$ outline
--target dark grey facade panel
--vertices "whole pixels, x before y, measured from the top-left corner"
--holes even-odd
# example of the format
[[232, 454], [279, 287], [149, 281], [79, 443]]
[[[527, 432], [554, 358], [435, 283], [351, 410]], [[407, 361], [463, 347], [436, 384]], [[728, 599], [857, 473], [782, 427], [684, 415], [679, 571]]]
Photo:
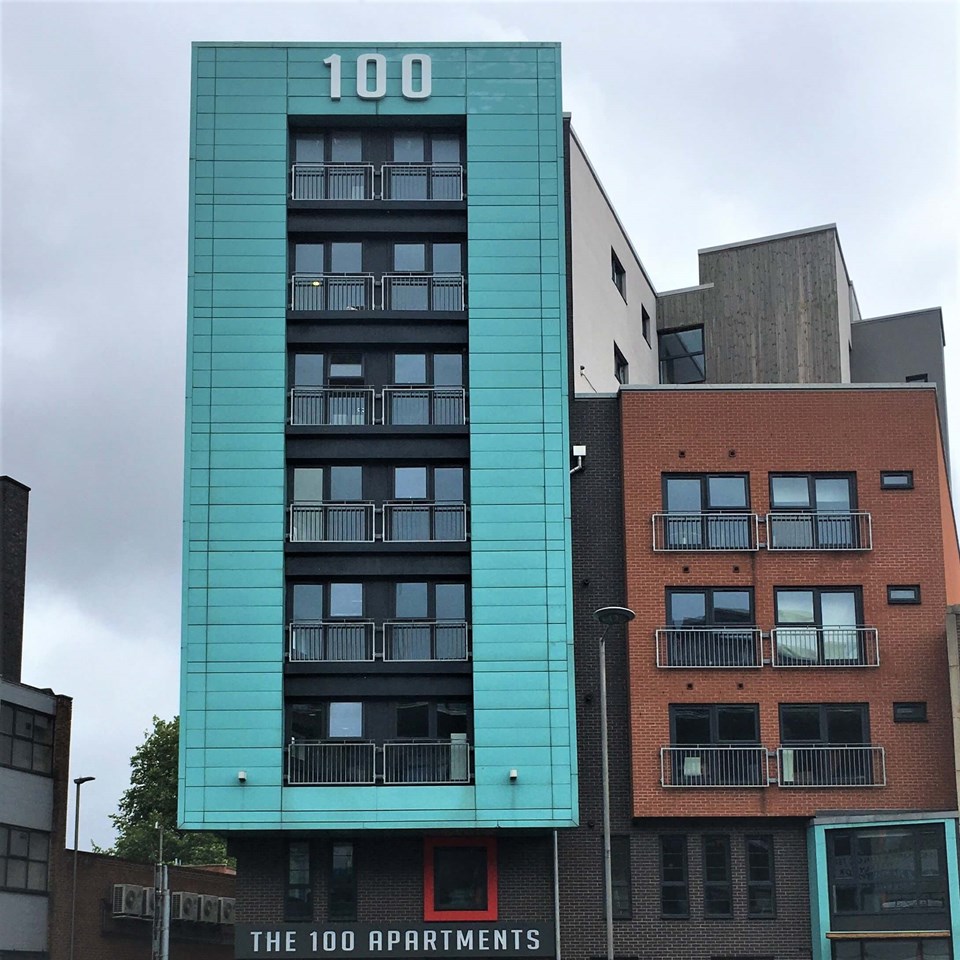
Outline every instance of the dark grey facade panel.
[[0, 677], [14, 681], [21, 680], [22, 644], [29, 488], [15, 479], [5, 476], [0, 478]]

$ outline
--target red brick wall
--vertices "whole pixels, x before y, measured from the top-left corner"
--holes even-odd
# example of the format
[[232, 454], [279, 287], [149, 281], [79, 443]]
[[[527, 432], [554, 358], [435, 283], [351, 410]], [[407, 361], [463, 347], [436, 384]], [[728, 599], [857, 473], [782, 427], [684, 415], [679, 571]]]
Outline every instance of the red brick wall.
[[[957, 801], [950, 760], [952, 747], [944, 636], [945, 579], [940, 497], [942, 474], [934, 390], [846, 389], [625, 391], [621, 395], [628, 603], [638, 614], [629, 631], [634, 816], [806, 816], [828, 809], [955, 809]], [[669, 703], [759, 703], [761, 742], [771, 751], [779, 745], [779, 703], [870, 702], [871, 742], [886, 749], [887, 787], [879, 788], [664, 789], [660, 785], [659, 747], [670, 743]], [[767, 633], [774, 624], [774, 586], [862, 586], [865, 624], [878, 627], [881, 665], [877, 668], [708, 670], [656, 668], [654, 630], [665, 623], [666, 586], [753, 586], [757, 624]], [[874, 550], [860, 553], [789, 552], [655, 553], [652, 548], [651, 515], [662, 510], [661, 473], [749, 472], [751, 511], [763, 515], [769, 508], [768, 472], [856, 472], [859, 509], [872, 513]], [[893, 701], [926, 700], [929, 723], [893, 724]], [[919, 606], [888, 606], [886, 585], [920, 583], [922, 602]], [[913, 491], [880, 491], [880, 470], [913, 470]]]

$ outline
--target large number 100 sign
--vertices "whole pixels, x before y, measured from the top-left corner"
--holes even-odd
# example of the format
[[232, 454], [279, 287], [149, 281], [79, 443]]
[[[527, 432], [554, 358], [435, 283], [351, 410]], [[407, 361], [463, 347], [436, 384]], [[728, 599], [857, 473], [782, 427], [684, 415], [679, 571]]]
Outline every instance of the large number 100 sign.
[[[369, 53], [356, 57], [356, 93], [359, 98], [369, 100], [380, 100], [386, 95], [387, 63], [385, 55]], [[401, 86], [403, 97], [410, 100], [420, 100], [428, 98], [432, 91], [431, 56], [420, 54], [407, 54], [402, 57]], [[330, 96], [332, 100], [341, 100], [342, 83], [341, 56], [333, 54], [322, 62], [331, 69]], [[419, 78], [415, 78], [415, 67], [419, 67]]]

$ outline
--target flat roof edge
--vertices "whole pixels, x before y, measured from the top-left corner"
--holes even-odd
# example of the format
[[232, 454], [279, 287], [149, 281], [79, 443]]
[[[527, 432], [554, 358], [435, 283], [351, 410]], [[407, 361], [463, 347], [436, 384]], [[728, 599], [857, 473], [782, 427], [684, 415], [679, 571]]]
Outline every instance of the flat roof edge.
[[823, 225], [775, 234], [731, 243], [699, 248], [698, 255], [754, 245], [792, 237], [829, 231], [838, 232], [836, 223], [828, 223]]
[[960, 818], [960, 811], [922, 811], [900, 810], [880, 811], [872, 810], [860, 813], [853, 811], [839, 812], [835, 814], [831, 813], [816, 814], [812, 820], [813, 825], [871, 823], [924, 820], [947, 820]]
[[914, 382], [906, 383], [838, 383], [828, 384], [766, 383], [732, 384], [627, 384], [620, 387], [621, 392], [666, 391], [664, 392], [755, 391], [768, 390], [772, 391], [859, 390], [913, 390], [924, 389], [936, 391], [936, 384], [927, 382]]
[[922, 308], [896, 313], [861, 319], [852, 323], [852, 327], [862, 324], [889, 321], [927, 314], [936, 314], [939, 320], [941, 335], [941, 342], [944, 347], [946, 344], [942, 307], [938, 306], [927, 308]]
[[536, 48], [561, 48], [561, 41], [412, 41], [408, 42], [388, 41], [381, 42], [361, 41], [191, 41], [192, 48], [227, 47], [269, 48], [304, 47], [328, 48], [333, 47], [352, 47], [368, 49], [381, 47], [394, 48], [451, 48], [464, 47], [509, 48], [519, 47]]
[[670, 290], [661, 292], [656, 295], [659, 297], [664, 297], [714, 288], [714, 282], [709, 282], [707, 283], [699, 284]]

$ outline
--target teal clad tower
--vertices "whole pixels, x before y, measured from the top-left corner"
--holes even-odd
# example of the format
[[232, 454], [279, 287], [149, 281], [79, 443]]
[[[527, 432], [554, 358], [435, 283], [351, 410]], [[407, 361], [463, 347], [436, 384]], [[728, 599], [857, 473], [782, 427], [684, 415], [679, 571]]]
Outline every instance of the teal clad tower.
[[[180, 821], [185, 828], [227, 831], [563, 827], [578, 822], [571, 574], [565, 239], [559, 45], [553, 44], [200, 44], [193, 51], [180, 779]], [[428, 772], [397, 774], [390, 758], [402, 737], [371, 734], [385, 702], [404, 704], [402, 671], [372, 693], [340, 694], [344, 662], [316, 668], [313, 688], [296, 670], [304, 660], [363, 660], [371, 676], [385, 664], [397, 610], [369, 614], [338, 625], [340, 652], [305, 655], [292, 625], [293, 581], [314, 589], [326, 615], [310, 619], [310, 640], [332, 650], [330, 576], [312, 574], [292, 506], [303, 500], [323, 527], [316, 552], [376, 569], [375, 557], [407, 556], [423, 564], [454, 556], [469, 579], [463, 631], [469, 634], [469, 657], [436, 652], [453, 629], [430, 592], [431, 666], [425, 673], [436, 690], [428, 745], [445, 759]], [[380, 380], [335, 381], [329, 362], [310, 396], [325, 409], [307, 449], [292, 418], [291, 324], [323, 333], [348, 322], [367, 331], [357, 351], [387, 343], [390, 329], [434, 322], [432, 337], [461, 323], [469, 416], [445, 420], [436, 413], [442, 394], [439, 354], [426, 351], [431, 415], [390, 413], [400, 361]], [[392, 176], [409, 184], [388, 196], [388, 154], [347, 162], [329, 159], [340, 129], [374, 143], [379, 131], [427, 131], [423, 180], [410, 163]], [[447, 451], [423, 468], [423, 496], [402, 500], [399, 475], [413, 453], [391, 463], [391, 423], [463, 439], [465, 458]], [[404, 217], [422, 217], [393, 248], [394, 262], [378, 263], [378, 217], [402, 208]], [[440, 268], [454, 234], [431, 237], [430, 202], [465, 226], [458, 269]], [[293, 145], [298, 130], [317, 131], [318, 158], [300, 169], [319, 188], [300, 203]], [[461, 195], [437, 186], [446, 133], [460, 137]], [[458, 699], [441, 683], [445, 660], [453, 660], [470, 692]], [[433, 524], [423, 536], [389, 526], [402, 511]], [[328, 299], [305, 311], [293, 292], [295, 277]], [[464, 304], [444, 303], [439, 291], [459, 271]], [[463, 492], [440, 494], [449, 469], [463, 470]], [[357, 223], [367, 224], [360, 268], [335, 262], [361, 248]], [[465, 734], [440, 727], [466, 704]], [[315, 231], [323, 217], [341, 218], [330, 242]], [[428, 251], [423, 265], [399, 265], [417, 244]], [[456, 501], [461, 527], [439, 529]], [[354, 404], [347, 420], [329, 412], [334, 401]], [[328, 733], [305, 739], [296, 732], [309, 722]], [[396, 290], [430, 291], [403, 304]], [[318, 483], [315, 495], [299, 496], [300, 481]], [[363, 721], [351, 728], [352, 705], [362, 703]], [[341, 493], [356, 471], [358, 493]], [[356, 637], [366, 652], [343, 654]], [[362, 300], [336, 303], [333, 290]], [[365, 598], [386, 587], [364, 583]], [[380, 475], [398, 478], [388, 491]]]

